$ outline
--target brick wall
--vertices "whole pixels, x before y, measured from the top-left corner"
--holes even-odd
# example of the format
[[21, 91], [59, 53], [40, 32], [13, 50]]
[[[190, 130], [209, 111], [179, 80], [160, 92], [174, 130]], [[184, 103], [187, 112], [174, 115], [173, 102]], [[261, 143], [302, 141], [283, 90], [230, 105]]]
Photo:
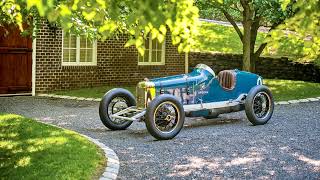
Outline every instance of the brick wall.
[[159, 77], [184, 73], [184, 54], [179, 54], [176, 47], [172, 45], [170, 36], [166, 38], [165, 65], [153, 66], [138, 66], [138, 53], [135, 47], [123, 48], [127, 40], [125, 35], [121, 36], [117, 39], [111, 39], [97, 43], [97, 66], [62, 66], [62, 30], [58, 28], [51, 28], [44, 20], [41, 24], [41, 28], [38, 33], [36, 41], [36, 93], [54, 91], [58, 90], [73, 89], [84, 87], [90, 87], [104, 85], [111, 85], [115, 86], [126, 85], [133, 85], [142, 80], [146, 77], [150, 78], [155, 77]]
[[[260, 57], [256, 64], [256, 73], [260, 75], [265, 78], [289, 79], [290, 80], [302, 80], [307, 81], [320, 82], [320, 68], [312, 63], [300, 63], [291, 61], [284, 57], [278, 58]], [[190, 69], [199, 63], [203, 63], [213, 68], [213, 70], [217, 73], [222, 70], [229, 69], [241, 69], [242, 65], [242, 55], [236, 54], [223, 54], [211, 53], [191, 52], [189, 55], [189, 65]]]

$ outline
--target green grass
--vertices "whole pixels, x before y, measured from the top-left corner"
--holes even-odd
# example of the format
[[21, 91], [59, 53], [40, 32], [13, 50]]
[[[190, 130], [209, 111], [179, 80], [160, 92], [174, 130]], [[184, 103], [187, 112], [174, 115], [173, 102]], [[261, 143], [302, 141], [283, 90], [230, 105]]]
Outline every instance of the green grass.
[[105, 164], [105, 159], [103, 154], [97, 146], [75, 132], [58, 128], [40, 123], [34, 120], [17, 115], [0, 113], [0, 177], [6, 179], [89, 179], [98, 178], [101, 171]]
[[[320, 83], [314, 83], [301, 81], [283, 80], [269, 79], [265, 79], [264, 82], [271, 90], [276, 101], [288, 100], [305, 98], [316, 97], [320, 96]], [[101, 87], [85, 88], [76, 90], [64, 91], [62, 91], [54, 93], [55, 94], [73, 96], [79, 97], [96, 98], [100, 98], [109, 90], [113, 88], [114, 87], [108, 86], [103, 86]], [[131, 86], [127, 87], [121, 87], [127, 89], [133, 93], [135, 96], [135, 87]]]
[[320, 83], [314, 83], [301, 81], [285, 80], [265, 79], [264, 82], [271, 90], [274, 98], [277, 101], [282, 101], [289, 100], [306, 98], [319, 97], [320, 95]]
[[205, 52], [212, 52], [233, 53], [238, 54], [242, 53], [242, 44], [237, 34], [233, 28], [231, 27], [215, 24], [213, 23], [201, 22], [201, 26], [198, 27], [199, 34], [196, 39], [196, 43], [194, 47], [192, 48], [196, 51]]
[[[220, 25], [212, 23], [205, 22], [201, 22], [201, 24], [198, 29], [199, 33], [196, 39], [196, 43], [193, 49], [194, 51], [209, 52], [231, 53], [236, 54], [242, 54], [242, 44], [238, 36], [233, 27]], [[298, 42], [294, 42], [289, 38], [284, 36], [279, 44], [280, 45], [276, 48], [269, 46], [265, 50], [262, 55], [267, 56], [273, 56], [277, 57], [282, 56], [286, 56], [295, 59], [302, 56], [303, 44]], [[266, 36], [266, 34], [262, 32], [259, 32], [257, 37], [256, 44], [256, 50], [264, 40]]]
[[[65, 91], [61, 91], [53, 92], [54, 94], [61, 95], [73, 96], [77, 97], [94, 98], [101, 98], [106, 92], [115, 87], [111, 86], [101, 86], [99, 87], [85, 88], [73, 90]], [[136, 87], [134, 86], [123, 86], [120, 88], [122, 88], [126, 89], [130, 91], [135, 95]]]

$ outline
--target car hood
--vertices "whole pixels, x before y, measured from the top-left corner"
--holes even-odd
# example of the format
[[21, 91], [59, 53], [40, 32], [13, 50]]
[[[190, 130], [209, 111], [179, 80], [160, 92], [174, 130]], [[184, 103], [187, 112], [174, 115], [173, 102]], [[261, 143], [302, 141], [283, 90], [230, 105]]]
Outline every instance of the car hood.
[[180, 87], [191, 86], [195, 84], [199, 84], [202, 82], [207, 81], [215, 77], [213, 70], [209, 67], [203, 64], [199, 64], [194, 68], [192, 72], [185, 74], [170, 76], [158, 78], [155, 78], [147, 81], [143, 81], [139, 83], [140, 88], [141, 87], [146, 87], [165, 88], [176, 88]]

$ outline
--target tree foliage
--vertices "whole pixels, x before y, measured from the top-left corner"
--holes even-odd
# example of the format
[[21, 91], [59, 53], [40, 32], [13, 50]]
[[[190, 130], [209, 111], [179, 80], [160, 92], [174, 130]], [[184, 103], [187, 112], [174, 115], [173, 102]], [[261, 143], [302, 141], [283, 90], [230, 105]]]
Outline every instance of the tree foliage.
[[57, 24], [67, 31], [78, 34], [86, 34], [92, 38], [104, 39], [112, 37], [122, 33], [131, 35], [126, 45], [127, 46], [135, 45], [140, 53], [144, 54], [144, 38], [150, 33], [152, 33], [152, 38], [157, 39], [162, 43], [168, 30], [170, 31], [173, 44], [178, 44], [178, 50], [188, 52], [193, 42], [192, 35], [196, 30], [196, 26], [198, 19], [198, 8], [194, 5], [192, 0], [108, 0], [90, 0], [86, 1], [74, 0], [49, 0], [45, 1], [39, 0], [1, 0], [0, 3], [0, 25], [6, 23], [12, 23], [16, 24], [23, 30], [22, 24], [27, 19], [31, 19], [35, 29], [40, 18], [47, 18], [49, 22]]
[[316, 0], [310, 0], [306, 2], [300, 0], [296, 1], [286, 0], [282, 0], [282, 9], [287, 9], [288, 5], [292, 4], [292, 9], [294, 10], [295, 14], [291, 17], [285, 20], [285, 22], [281, 25], [274, 31], [272, 32], [271, 36], [268, 40], [273, 46], [277, 47], [280, 41], [282, 36], [284, 36], [286, 32], [291, 31], [288, 35], [293, 42], [302, 42], [303, 45], [304, 43], [303, 52], [305, 56], [304, 59], [315, 59], [320, 57], [320, 1]]
[[[261, 54], [267, 44], [265, 43], [261, 44], [256, 50], [255, 45], [259, 27], [264, 26], [269, 26], [271, 30], [275, 29], [279, 24], [283, 23], [286, 18], [292, 16], [293, 12], [291, 6], [289, 5], [284, 9], [281, 8], [281, 3], [277, 0], [214, 0], [210, 1], [204, 0], [197, 0], [196, 3], [200, 10], [200, 14], [203, 14], [204, 10], [206, 14], [211, 9], [215, 9], [215, 11], [210, 11], [213, 13], [218, 13], [212, 16], [215, 16], [223, 14], [225, 18], [231, 23], [238, 35], [243, 45], [243, 69], [249, 71], [255, 71], [255, 62]], [[240, 21], [242, 24], [242, 29], [238, 26], [237, 21]]]
[[[216, 0], [212, 1], [202, 0], [196, 0], [195, 2], [197, 7], [199, 8], [199, 14], [200, 18], [211, 19], [224, 21], [228, 21], [221, 10], [221, 5], [223, 5], [226, 7], [229, 3], [226, 1], [220, 1]], [[242, 20], [241, 17], [241, 13], [238, 9], [234, 9], [234, 7], [230, 7], [227, 11], [234, 19], [234, 21], [239, 22]]]

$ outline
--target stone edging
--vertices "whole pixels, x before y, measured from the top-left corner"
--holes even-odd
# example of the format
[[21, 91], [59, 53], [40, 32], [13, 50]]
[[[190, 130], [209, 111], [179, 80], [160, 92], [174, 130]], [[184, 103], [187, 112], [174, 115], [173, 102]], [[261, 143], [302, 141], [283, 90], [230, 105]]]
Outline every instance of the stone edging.
[[[107, 160], [107, 164], [102, 175], [99, 179], [100, 180], [115, 180], [117, 177], [119, 170], [120, 166], [119, 159], [115, 152], [113, 150], [97, 140], [86, 135], [76, 132], [78, 134], [81, 136], [82, 136], [90, 141], [95, 144], [104, 151], [105, 155], [105, 157]], [[62, 129], [66, 129], [56, 125], [47, 123], [46, 122], [38, 121], [39, 122], [44, 124]]]
[[295, 100], [281, 101], [275, 102], [276, 105], [284, 105], [293, 104], [302, 103], [311, 102], [320, 101], [320, 97], [315, 97], [317, 98], [313, 98], [299, 99]]
[[[91, 101], [95, 101], [100, 102], [101, 100], [101, 98], [91, 98], [77, 97], [67, 96], [51, 94], [40, 94], [37, 96], [44, 97], [49, 97], [56, 98], [67, 99], [78, 100]], [[319, 97], [313, 98], [309, 98], [293, 100], [283, 101], [279, 101], [275, 102], [275, 105], [282, 105], [295, 104], [300, 103], [311, 102], [320, 101], [320, 95]]]
[[101, 100], [101, 98], [88, 98], [80, 97], [66, 96], [62, 95], [48, 94], [39, 94], [36, 96], [43, 97], [48, 97], [57, 98], [66, 99], [75, 100], [79, 100], [83, 101], [81, 100], [90, 101], [95, 101], [100, 102]]
[[82, 134], [79, 135], [81, 135], [97, 145], [98, 146], [103, 150], [107, 159], [107, 165], [102, 175], [99, 179], [100, 180], [115, 180], [117, 177], [119, 170], [120, 166], [119, 159], [115, 152], [113, 150], [102, 143], [98, 141], [98, 140]]

